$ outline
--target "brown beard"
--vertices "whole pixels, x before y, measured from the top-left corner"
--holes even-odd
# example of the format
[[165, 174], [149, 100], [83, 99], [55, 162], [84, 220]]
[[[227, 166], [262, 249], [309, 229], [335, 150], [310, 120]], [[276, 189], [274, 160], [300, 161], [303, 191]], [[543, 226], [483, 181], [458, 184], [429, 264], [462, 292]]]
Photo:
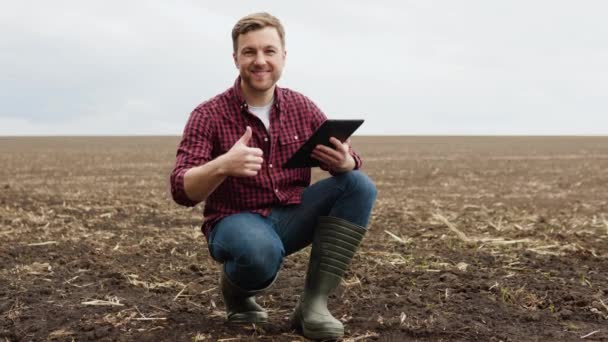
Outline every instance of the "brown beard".
[[249, 89], [260, 92], [264, 92], [272, 88], [276, 83], [278, 80], [278, 76], [275, 80], [274, 74], [271, 72], [270, 74], [271, 82], [270, 86], [269, 86], [264, 89], [260, 89], [258, 86], [257, 87], [253, 81], [253, 77], [251, 75], [249, 71], [248, 73], [244, 74], [245, 75], [241, 74], [241, 77], [244, 83]]

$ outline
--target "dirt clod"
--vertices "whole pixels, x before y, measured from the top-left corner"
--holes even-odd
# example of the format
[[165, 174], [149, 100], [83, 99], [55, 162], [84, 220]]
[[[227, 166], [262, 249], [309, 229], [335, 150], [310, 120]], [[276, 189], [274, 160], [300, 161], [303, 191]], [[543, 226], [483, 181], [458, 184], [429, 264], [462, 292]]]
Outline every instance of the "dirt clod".
[[[345, 324], [347, 341], [541, 341], [608, 340], [608, 243], [608, 203], [605, 190], [608, 183], [608, 137], [354, 137], [353, 145], [364, 158], [364, 170], [375, 181], [379, 191], [367, 234], [340, 287], [330, 298], [329, 309]], [[210, 258], [200, 230], [201, 206], [189, 210], [173, 203], [166, 188], [174, 158], [178, 137], [4, 138], [0, 138], [0, 275], [0, 340], [16, 341], [29, 340], [214, 341], [218, 340], [305, 341], [288, 325], [288, 318], [301, 295], [309, 253], [309, 248], [286, 258], [278, 279], [271, 289], [257, 298], [269, 311], [269, 324], [233, 327], [225, 324], [224, 304], [218, 287], [219, 265]], [[315, 169], [313, 182], [328, 175]]]

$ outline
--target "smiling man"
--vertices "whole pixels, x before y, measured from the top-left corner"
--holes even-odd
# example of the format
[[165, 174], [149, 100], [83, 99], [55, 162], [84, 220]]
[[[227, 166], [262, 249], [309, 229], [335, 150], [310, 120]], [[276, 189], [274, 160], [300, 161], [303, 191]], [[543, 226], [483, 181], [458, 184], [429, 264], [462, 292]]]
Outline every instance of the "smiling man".
[[320, 161], [323, 168], [333, 176], [311, 185], [311, 168], [283, 169], [282, 165], [327, 118], [309, 98], [295, 91], [277, 86], [286, 61], [285, 32], [279, 20], [267, 13], [256, 13], [245, 17], [237, 22], [232, 31], [233, 60], [240, 73], [232, 87], [195, 108], [186, 125], [177, 152], [176, 164], [170, 176], [173, 199], [179, 204], [190, 206], [205, 201], [203, 229], [211, 256], [223, 265], [220, 280], [228, 321], [232, 323], [264, 323], [269, 315], [255, 300], [255, 295], [267, 289], [274, 283], [284, 257], [313, 244], [302, 296], [291, 318], [292, 325], [308, 338], [319, 339], [340, 338], [344, 333], [343, 325], [327, 309], [328, 296], [339, 284], [365, 233], [376, 195], [376, 189], [372, 181], [360, 170], [363, 161], [347, 142], [331, 138], [334, 148], [319, 145], [312, 153], [312, 157]]

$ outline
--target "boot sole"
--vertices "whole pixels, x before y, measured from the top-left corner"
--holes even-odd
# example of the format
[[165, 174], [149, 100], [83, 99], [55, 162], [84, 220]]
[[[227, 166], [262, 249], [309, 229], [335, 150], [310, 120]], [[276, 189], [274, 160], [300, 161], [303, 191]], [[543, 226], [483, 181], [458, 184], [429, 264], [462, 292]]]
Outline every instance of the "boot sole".
[[268, 323], [268, 316], [266, 313], [256, 312], [247, 312], [241, 313], [234, 314], [228, 317], [227, 322], [230, 324], [237, 324], [264, 323]]
[[315, 329], [316, 328], [308, 327], [302, 319], [298, 309], [293, 315], [291, 321], [291, 328], [301, 333], [304, 337], [315, 340], [333, 340], [338, 339], [344, 336], [344, 328], [323, 328], [323, 327]]
[[344, 336], [344, 332], [343, 329], [323, 329], [315, 330], [309, 329], [303, 324], [302, 334], [307, 338], [317, 340], [331, 340], [338, 339]]

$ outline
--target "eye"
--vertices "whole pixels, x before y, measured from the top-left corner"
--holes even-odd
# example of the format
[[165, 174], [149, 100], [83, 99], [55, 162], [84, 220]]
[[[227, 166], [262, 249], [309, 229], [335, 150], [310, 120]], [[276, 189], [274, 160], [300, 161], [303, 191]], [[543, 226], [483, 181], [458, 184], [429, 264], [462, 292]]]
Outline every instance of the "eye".
[[254, 52], [251, 50], [246, 50], [241, 53], [246, 56], [250, 56], [254, 55]]
[[267, 55], [271, 55], [271, 56], [276, 54], [276, 51], [274, 50], [267, 50], [266, 53]]

